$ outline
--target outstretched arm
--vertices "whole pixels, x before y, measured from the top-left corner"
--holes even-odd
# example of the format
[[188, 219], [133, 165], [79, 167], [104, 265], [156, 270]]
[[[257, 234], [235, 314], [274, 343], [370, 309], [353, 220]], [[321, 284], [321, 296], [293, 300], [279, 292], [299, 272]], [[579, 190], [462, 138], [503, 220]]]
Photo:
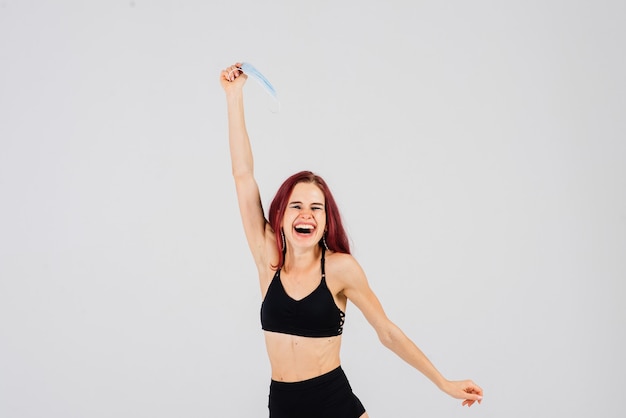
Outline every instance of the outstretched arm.
[[368, 321], [376, 331], [381, 343], [423, 374], [443, 391], [454, 398], [463, 399], [463, 405], [472, 406], [476, 401], [481, 402], [483, 393], [482, 389], [471, 380], [457, 381], [446, 380], [425, 355], [386, 315], [380, 302], [369, 286], [364, 272], [352, 256], [346, 256], [343, 265], [343, 276], [345, 280], [343, 293], [349, 299], [361, 310]]
[[243, 99], [243, 89], [247, 76], [238, 69], [241, 64], [235, 64], [223, 70], [220, 75], [220, 82], [226, 94], [228, 113], [229, 142], [233, 176], [235, 181], [239, 206], [244, 229], [249, 246], [258, 268], [268, 265], [267, 243], [270, 236], [267, 223], [264, 216], [259, 190], [254, 175], [253, 154], [245, 123]]

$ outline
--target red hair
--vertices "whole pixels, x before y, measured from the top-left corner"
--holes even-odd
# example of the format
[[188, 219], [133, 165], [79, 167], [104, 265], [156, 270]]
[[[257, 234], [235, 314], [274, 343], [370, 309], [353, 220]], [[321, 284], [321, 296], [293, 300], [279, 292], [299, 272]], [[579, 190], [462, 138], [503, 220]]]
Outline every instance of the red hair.
[[[278, 269], [283, 267], [285, 259], [285, 254], [286, 248], [283, 248], [283, 238], [281, 233], [283, 220], [288, 201], [295, 186], [299, 183], [313, 183], [321, 190], [325, 198], [326, 224], [325, 240], [328, 248], [335, 252], [350, 254], [350, 250], [348, 238], [342, 223], [340, 213], [334, 198], [326, 182], [319, 176], [310, 171], [302, 171], [291, 176], [285, 180], [278, 190], [270, 206], [269, 213], [269, 222], [275, 233], [276, 244], [279, 251], [279, 259], [276, 266], [271, 266]], [[320, 241], [319, 245], [323, 247], [323, 243]]]

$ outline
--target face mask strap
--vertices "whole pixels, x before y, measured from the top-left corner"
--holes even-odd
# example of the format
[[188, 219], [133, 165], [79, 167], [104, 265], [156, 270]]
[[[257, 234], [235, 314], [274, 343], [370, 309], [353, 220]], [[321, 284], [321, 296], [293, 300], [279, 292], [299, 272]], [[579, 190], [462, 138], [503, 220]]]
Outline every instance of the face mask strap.
[[228, 78], [230, 79], [231, 74], [236, 71], [238, 71], [243, 72], [241, 68], [237, 67], [238, 68], [233, 69], [228, 72]]

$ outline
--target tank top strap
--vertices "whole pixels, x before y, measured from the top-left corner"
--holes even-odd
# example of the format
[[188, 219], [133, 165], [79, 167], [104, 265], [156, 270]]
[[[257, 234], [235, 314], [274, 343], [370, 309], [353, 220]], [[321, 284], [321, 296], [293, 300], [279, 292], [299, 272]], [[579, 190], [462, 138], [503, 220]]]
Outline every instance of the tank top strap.
[[326, 248], [322, 247], [321, 266], [321, 274], [322, 280], [326, 281], [325, 280], [325, 249]]

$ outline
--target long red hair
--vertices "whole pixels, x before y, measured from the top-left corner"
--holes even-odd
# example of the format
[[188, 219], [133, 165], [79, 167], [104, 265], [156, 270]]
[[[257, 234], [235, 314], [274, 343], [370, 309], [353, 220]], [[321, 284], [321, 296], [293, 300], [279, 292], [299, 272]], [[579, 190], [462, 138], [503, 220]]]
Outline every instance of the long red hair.
[[[310, 171], [302, 171], [291, 176], [283, 182], [271, 203], [269, 211], [269, 222], [275, 233], [276, 244], [279, 251], [279, 259], [277, 265], [272, 267], [279, 269], [284, 266], [286, 248], [284, 247], [281, 227], [289, 198], [296, 184], [301, 183], [312, 183], [319, 187], [325, 197], [326, 225], [325, 241], [328, 248], [335, 252], [350, 254], [350, 248], [348, 238], [341, 220], [340, 212], [333, 196], [326, 182], [319, 176]], [[323, 247], [323, 243], [320, 241], [319, 245]]]

